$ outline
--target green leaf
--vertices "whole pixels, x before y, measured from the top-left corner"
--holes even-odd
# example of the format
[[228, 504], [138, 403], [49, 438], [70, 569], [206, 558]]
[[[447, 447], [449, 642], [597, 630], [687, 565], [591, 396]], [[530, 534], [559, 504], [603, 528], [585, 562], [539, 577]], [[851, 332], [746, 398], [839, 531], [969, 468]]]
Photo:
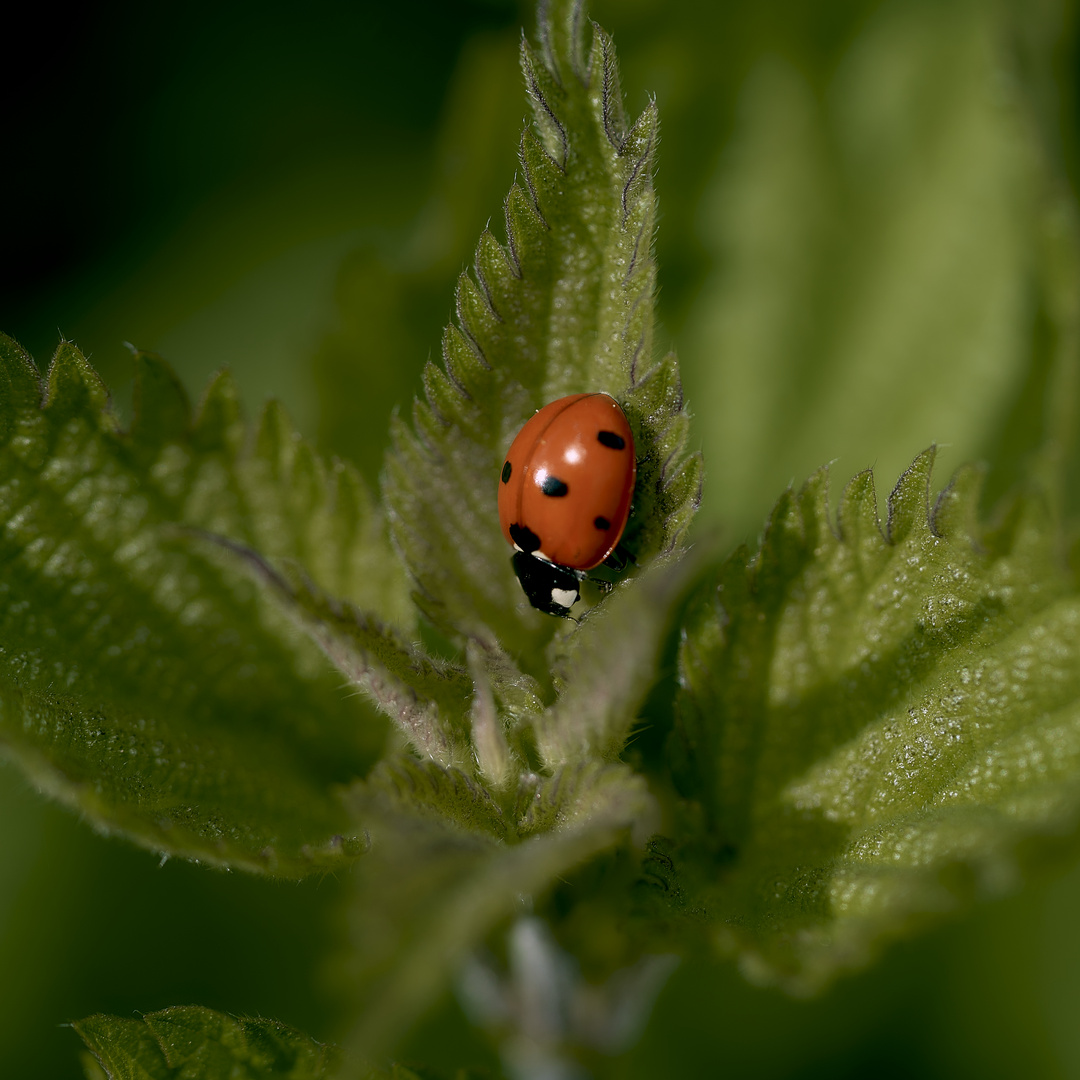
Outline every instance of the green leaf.
[[[543, 59], [523, 45], [523, 62], [540, 138], [527, 131], [521, 143], [525, 188], [513, 188], [507, 203], [508, 248], [486, 233], [479, 242], [474, 279], [463, 275], [458, 290], [459, 325], [446, 331], [445, 370], [429, 364], [427, 403], [416, 406], [417, 435], [398, 424], [398, 451], [388, 459], [388, 495], [396, 536], [417, 583], [416, 600], [440, 628], [464, 635], [470, 673], [435, 663], [350, 607], [300, 582], [287, 582], [254, 551], [242, 551], [248, 564], [344, 674], [394, 717], [416, 753], [441, 765], [479, 773], [496, 788], [513, 783], [515, 770], [616, 757], [633, 722], [633, 710], [651, 682], [653, 661], [684, 575], [671, 566], [635, 596], [627, 581], [614, 592], [612, 616], [562, 628], [529, 608], [512, 574], [494, 503], [504, 448], [531, 405], [582, 386], [618, 387], [635, 430], [639, 480], [625, 541], [640, 563], [675, 553], [700, 497], [700, 459], [686, 452], [688, 422], [673, 354], [651, 366], [653, 195], [650, 176], [656, 117], [651, 106], [632, 130], [624, 123], [612, 43], [594, 26], [592, 52], [585, 64], [581, 6], [557, 4], [542, 17]], [[536, 646], [556, 635], [554, 688]], [[540, 715], [553, 689], [566, 697], [557, 711]]]
[[643, 781], [624, 765], [571, 766], [547, 778], [523, 774], [515, 791], [500, 805], [462, 773], [403, 758], [379, 769], [354, 793], [358, 812], [372, 825], [373, 848], [360, 865], [359, 890], [353, 913], [354, 945], [353, 976], [360, 995], [356, 1011], [358, 1022], [346, 1045], [363, 1061], [377, 1061], [434, 999], [467, 955], [496, 925], [512, 916], [522, 903], [546, 892], [558, 876], [619, 842], [653, 816], [652, 801]]
[[336, 1074], [339, 1052], [280, 1022], [256, 1018], [237, 1018], [197, 1006], [175, 1007], [144, 1015], [139, 1021], [98, 1014], [72, 1024], [93, 1055], [93, 1061], [87, 1068], [87, 1080], [94, 1080], [103, 1074], [110, 1080], [241, 1080], [327, 1080]]
[[872, 475], [852, 479], [841, 500], [838, 532], [829, 519], [825, 470], [778, 503], [759, 553], [737, 552], [694, 598], [680, 655], [679, 785], [691, 802], [686, 818], [694, 839], [673, 845], [666, 897], [752, 976], [802, 992], [816, 989], [839, 970], [865, 963], [881, 942], [977, 898], [1005, 892], [1075, 839], [1080, 803], [1080, 601], [1068, 590], [1055, 547], [1055, 531], [1039, 496], [1024, 498], [994, 530], [976, 526], [980, 474], [962, 469], [930, 508], [931, 451], [917, 458], [891, 495], [886, 533], [879, 529]]
[[416, 600], [440, 629], [491, 645], [495, 639], [512, 655], [528, 657], [535, 675], [537, 650], [555, 630], [554, 622], [529, 608], [512, 573], [496, 512], [497, 481], [505, 449], [528, 416], [547, 401], [577, 391], [604, 390], [621, 401], [634, 432], [640, 469], [628, 539], [639, 563], [677, 544], [699, 495], [700, 462], [685, 452], [685, 418], [675, 359], [652, 363], [652, 331], [655, 270], [651, 252], [655, 209], [652, 174], [657, 118], [652, 104], [631, 127], [624, 119], [611, 40], [596, 26], [587, 51], [581, 4], [560, 0], [541, 15], [542, 56], [523, 43], [522, 62], [536, 125], [523, 134], [520, 152], [521, 183], [513, 185], [505, 203], [506, 245], [486, 231], [481, 238], [471, 273], [460, 276], [456, 300], [457, 320], [443, 335], [443, 363], [425, 369], [425, 399], [414, 407], [412, 427], [398, 421], [384, 481], [395, 536], [417, 586]]
[[[250, 453], [239, 456], [236, 468], [246, 501], [243, 523], [248, 541], [271, 562], [297, 561], [318, 587], [402, 630], [413, 631], [415, 618], [400, 563], [388, 545], [382, 515], [361, 476], [348, 464], [336, 459], [329, 467], [294, 430], [279, 402], [270, 401], [265, 408]], [[246, 538], [238, 525], [223, 532], [236, 539]]]
[[[756, 60], [741, 89], [734, 133], [699, 208], [697, 234], [712, 267], [679, 334], [682, 351], [701, 360], [684, 371], [689, 393], [702, 420], [701, 435], [710, 473], [709, 518], [732, 528], [737, 538], [756, 533], [775, 492], [824, 461], [839, 459], [848, 474], [874, 463], [884, 476], [901, 471], [914, 447], [940, 441], [962, 462], [987, 454], [991, 437], [1021, 396], [1041, 395], [1037, 384], [1022, 395], [1032, 354], [1061, 332], [1073, 338], [1075, 318], [1042, 293], [1045, 203], [1057, 184], [1035, 137], [1015, 59], [1008, 5], [876, 4], [850, 31], [850, 46], [791, 61], [802, 47], [755, 42]], [[1032, 10], [1022, 20], [1053, 41], [1055, 32]]]
[[[687, 561], [660, 560], [635, 579], [615, 585], [613, 599], [553, 642], [551, 653], [558, 699], [544, 710], [532, 680], [518, 671], [502, 650], [469, 642], [469, 672], [429, 657], [350, 606], [323, 595], [307, 581], [287, 582], [255, 552], [230, 544], [350, 682], [364, 690], [397, 724], [417, 754], [441, 766], [472, 771], [476, 765], [485, 781], [499, 790], [524, 768], [531, 754], [521, 744], [512, 750], [506, 737], [528, 730], [541, 764], [549, 770], [585, 761], [614, 761], [622, 750], [639, 705], [655, 678], [655, 663], [676, 605], [703, 562], [700, 557]], [[502, 704], [506, 720], [500, 718], [498, 704]]]
[[657, 659], [671, 623], [673, 611], [695, 576], [700, 573], [702, 561], [699, 553], [694, 559], [658, 561], [641, 574], [616, 586], [610, 599], [579, 626], [555, 639], [549, 652], [559, 696], [553, 705], [533, 720], [539, 757], [546, 768], [553, 769], [578, 761], [615, 761], [623, 749], [640, 705], [657, 676]]
[[1022, 384], [1014, 392], [1006, 415], [985, 441], [983, 453], [991, 466], [983, 504], [991, 506], [1013, 489], [1035, 477], [1052, 496], [1055, 515], [1067, 523], [1075, 521], [1080, 503], [1080, 446], [1077, 420], [1078, 380], [1080, 376], [1080, 302], [1080, 227], [1072, 197], [1061, 191], [1047, 194], [1039, 223], [1036, 291], [1038, 296], [1030, 364]]
[[298, 440], [272, 405], [255, 435], [249, 438], [227, 375], [213, 381], [194, 420], [180, 384], [161, 360], [143, 353], [136, 356], [136, 408], [130, 432], [120, 431], [99, 378], [74, 346], [61, 345], [42, 388], [31, 360], [10, 339], [0, 337], [0, 371], [7, 390], [0, 403], [0, 743], [42, 787], [77, 808], [102, 829], [117, 829], [156, 850], [279, 874], [300, 874], [363, 847], [335, 789], [367, 771], [384, 738], [385, 726], [356, 701], [348, 699], [318, 653], [219, 551], [198, 551], [184, 529], [207, 529], [288, 557], [309, 559], [317, 580], [401, 623], [407, 602], [371, 499], [354, 473], [343, 466], [327, 467]]
[[416, 752], [445, 766], [460, 765], [472, 756], [465, 719], [472, 696], [472, 684], [465, 670], [426, 654], [403, 639], [399, 632], [346, 602], [326, 595], [303, 573], [293, 573], [295, 582], [288, 580], [254, 550], [212, 534], [200, 534], [203, 538], [238, 556], [245, 568], [266, 587], [291, 618], [321, 649], [339, 671], [397, 724]]

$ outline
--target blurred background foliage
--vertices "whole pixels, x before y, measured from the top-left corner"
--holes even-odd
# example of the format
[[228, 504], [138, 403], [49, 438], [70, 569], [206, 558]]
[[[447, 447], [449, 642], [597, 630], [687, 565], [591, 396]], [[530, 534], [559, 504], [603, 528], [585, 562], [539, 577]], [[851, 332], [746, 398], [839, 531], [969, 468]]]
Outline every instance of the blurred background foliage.
[[[1068, 470], [1078, 293], [1072, 201], [1077, 178], [1076, 19], [1064, 0], [977, 2], [594, 0], [591, 12], [616, 36], [631, 111], [656, 94], [664, 124], [658, 180], [661, 339], [677, 346], [708, 469], [703, 519], [733, 542], [753, 536], [780, 489], [834, 458], [841, 478], [874, 464], [881, 498], [899, 471], [930, 441], [945, 443], [945, 471], [972, 457], [992, 463], [989, 498], [1007, 489], [1047, 435]], [[131, 377], [125, 341], [164, 353], [196, 396], [211, 370], [232, 366], [252, 414], [269, 394], [282, 397], [303, 430], [377, 479], [391, 409], [406, 408], [452, 309], [454, 285], [486, 220], [499, 221], [526, 107], [515, 55], [520, 25], [532, 26], [531, 4], [499, 0], [433, 0], [408, 6], [323, 0], [303, 6], [248, 2], [139, 5], [117, 0], [64, 14], [32, 8], [5, 53], [0, 325], [45, 363], [62, 333], [86, 349], [125, 409]], [[78, 1077], [77, 1038], [61, 1024], [99, 1010], [124, 1016], [182, 1003], [274, 1017], [331, 1040], [344, 1024], [332, 971], [343, 883], [332, 879], [290, 886], [169, 863], [104, 838], [37, 796], [6, 766], [0, 776], [0, 1068], [9, 1076]], [[719, 1062], [729, 1076], [1080, 1076], [1080, 871], [891, 950], [877, 967], [807, 1004], [746, 985], [732, 969], [697, 961], [676, 971], [637, 1049], [596, 1067], [606, 1076], [698, 1075]], [[494, 1067], [495, 1057], [450, 998], [412, 1035], [406, 1058]]]

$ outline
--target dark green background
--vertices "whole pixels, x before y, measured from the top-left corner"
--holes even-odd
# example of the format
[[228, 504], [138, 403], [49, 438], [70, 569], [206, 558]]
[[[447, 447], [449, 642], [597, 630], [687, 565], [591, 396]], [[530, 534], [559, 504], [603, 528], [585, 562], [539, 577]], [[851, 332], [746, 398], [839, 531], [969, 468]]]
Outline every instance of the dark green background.
[[[514, 68], [518, 27], [532, 15], [507, 2], [405, 4], [101, 4], [61, 18], [43, 7], [25, 12], [26, 29], [5, 48], [0, 328], [20, 339], [44, 365], [61, 332], [85, 348], [124, 404], [130, 381], [125, 340], [166, 353], [195, 395], [215, 367], [233, 365], [251, 411], [269, 394], [282, 395], [303, 428], [327, 448], [354, 456], [375, 482], [389, 409], [405, 405], [451, 311], [453, 282], [514, 174], [514, 142], [527, 108]], [[331, 879], [288, 886], [171, 863], [105, 838], [31, 792], [13, 769], [0, 770], [0, 1073], [16, 1077], [77, 1077], [77, 1040], [63, 1022], [97, 1011], [127, 1015], [185, 1003], [279, 1018], [328, 1040], [340, 1031], [331, 955], [344, 883]], [[846, 1076], [1080, 1076], [1080, 874], [1074, 873], [890, 951], [874, 971], [848, 979], [820, 1001], [800, 1003], [748, 986], [728, 967], [688, 963], [672, 979], [637, 1050], [611, 1063], [611, 1075]], [[690, 396], [708, 449], [710, 355], [692, 346], [717, 254], [702, 239], [703, 202], [730, 152], [752, 74], [777, 58], [826, 98], [834, 71], [885, 5], [865, 3], [708, 5], [608, 0], [593, 11], [616, 37], [631, 109], [655, 91], [665, 123], [658, 176], [661, 338], [680, 344]], [[1072, 13], [1034, 4], [1031, 25], [1044, 36], [1033, 86], [1046, 122], [1048, 155], [1066, 179], [1075, 156]], [[406, 1055], [447, 1065], [494, 1060], [449, 1000], [417, 1033]], [[821, 460], [779, 460], [757, 502], [725, 504], [723, 492], [707, 495], [706, 514], [735, 534], [749, 532], [789, 476], [805, 474]], [[838, 446], [844, 473], [864, 466], [863, 448]], [[928, 438], [914, 421], [902, 450], [910, 458]], [[956, 451], [948, 466], [982, 447], [977, 438]], [[891, 446], [881, 449], [882, 469], [897, 471]], [[1029, 376], [1021, 356], [1012, 386]], [[1008, 412], [1010, 389], [993, 407]]]

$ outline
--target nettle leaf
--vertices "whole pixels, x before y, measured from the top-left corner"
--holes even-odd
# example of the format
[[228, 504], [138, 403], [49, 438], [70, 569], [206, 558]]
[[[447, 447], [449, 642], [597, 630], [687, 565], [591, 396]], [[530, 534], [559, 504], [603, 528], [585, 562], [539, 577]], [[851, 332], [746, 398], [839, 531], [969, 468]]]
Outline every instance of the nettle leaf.
[[282, 569], [291, 572], [292, 581], [254, 550], [212, 534], [201, 534], [202, 538], [240, 557], [242, 563], [269, 591], [297, 625], [318, 645], [335, 667], [397, 724], [416, 752], [443, 765], [459, 765], [472, 758], [467, 717], [472, 697], [472, 683], [465, 669], [431, 656], [405, 640], [396, 629], [343, 600], [326, 595], [290, 559]]
[[0, 741], [43, 788], [82, 810], [99, 828], [118, 829], [156, 850], [282, 874], [296, 875], [361, 849], [335, 787], [365, 773], [386, 737], [384, 724], [348, 695], [311, 645], [219, 550], [202, 551], [189, 530], [205, 530], [306, 562], [317, 581], [401, 624], [408, 602], [370, 497], [354, 473], [343, 466], [328, 467], [300, 442], [273, 405], [252, 437], [242, 423], [231, 381], [222, 375], [211, 384], [194, 419], [178, 380], [160, 359], [136, 355], [135, 420], [125, 433], [109, 411], [104, 387], [82, 355], [66, 342], [58, 349], [43, 386], [29, 357], [8, 338], [0, 338]]
[[250, 452], [237, 457], [236, 469], [243, 492], [243, 515], [224, 532], [237, 540], [248, 536], [253, 547], [274, 563], [289, 560], [300, 564], [316, 586], [404, 631], [412, 631], [416, 619], [399, 562], [387, 543], [383, 519], [366, 484], [355, 469], [338, 459], [328, 466], [296, 432], [280, 403], [271, 400], [264, 409]]
[[885, 535], [879, 528], [872, 474], [855, 476], [841, 499], [838, 532], [829, 520], [825, 470], [777, 504], [759, 553], [736, 552], [692, 602], [680, 656], [679, 783], [692, 802], [696, 841], [669, 845], [670, 873], [665, 895], [755, 979], [778, 982], [799, 993], [816, 989], [838, 970], [864, 964], [882, 941], [977, 898], [1001, 893], [1074, 839], [1080, 806], [1080, 602], [1068, 588], [1055, 547], [1056, 529], [1038, 495], [1019, 500], [994, 530], [980, 530], [975, 521], [981, 474], [963, 468], [929, 508], [931, 450], [917, 458], [892, 492]]
[[[352, 609], [246, 552], [247, 564], [346, 676], [396, 716], [412, 751], [389, 758], [353, 790], [353, 805], [372, 840], [356, 908], [356, 972], [359, 1023], [349, 1045], [362, 1057], [374, 1061], [428, 1004], [469, 950], [512, 914], [521, 897], [547, 892], [558, 874], [621, 842], [630, 829], [656, 816], [645, 782], [617, 759], [654, 677], [656, 657], [698, 563], [673, 559], [700, 496], [700, 459], [686, 452], [687, 420], [674, 356], [651, 362], [654, 107], [630, 129], [623, 120], [611, 42], [594, 26], [587, 60], [581, 4], [559, 3], [541, 14], [542, 56], [523, 45], [523, 63], [538, 128], [521, 141], [522, 186], [514, 186], [506, 203], [508, 245], [483, 235], [472, 275], [460, 278], [457, 322], [444, 336], [444, 367], [428, 365], [425, 398], [414, 410], [414, 429], [398, 423], [385, 484], [395, 536], [416, 583], [415, 600], [438, 628], [463, 644], [465, 667], [434, 663], [413, 646], [378, 644], [381, 631]], [[561, 624], [529, 608], [513, 575], [496, 514], [497, 486], [505, 449], [529, 413], [554, 397], [584, 389], [603, 389], [620, 398], [635, 431], [639, 480], [626, 540], [643, 572], [606, 590], [587, 584], [592, 605], [583, 621]]]
[[[568, 870], [621, 843], [632, 829], [642, 840], [658, 814], [644, 779], [616, 759], [652, 681], [659, 652], [677, 599], [697, 572], [697, 562], [658, 561], [633, 583], [623, 582], [613, 599], [562, 642], [566, 653], [556, 659], [567, 675], [557, 702], [545, 710], [529, 706], [517, 719], [498, 710], [497, 697], [518, 695], [535, 707], [527, 686], [499, 670], [503, 657], [473, 642], [468, 649], [475, 694], [469, 714], [475, 758], [450, 767], [404, 754], [383, 761], [354, 791], [355, 816], [366, 823], [374, 847], [364, 860], [356, 912], [356, 982], [360, 989], [359, 1024], [350, 1045], [362, 1058], [375, 1060], [431, 1002], [466, 955], [515, 910], [522, 897], [542, 896]], [[548, 774], [532, 771], [526, 763], [537, 756]]]
[[554, 704], [533, 720], [538, 754], [545, 767], [552, 769], [581, 760], [615, 760], [621, 754], [637, 714], [637, 709], [656, 677], [656, 660], [671, 625], [673, 610], [700, 569], [701, 556], [683, 561], [660, 560], [632, 581], [621, 582], [603, 608], [593, 611], [582, 625], [556, 639], [549, 650], [558, 697]]
[[658, 115], [651, 104], [632, 126], [624, 120], [612, 42], [600, 28], [587, 26], [581, 3], [561, 0], [540, 12], [541, 54], [522, 43], [522, 63], [536, 123], [520, 141], [520, 177], [505, 202], [506, 244], [487, 231], [480, 239], [471, 273], [460, 276], [456, 300], [457, 320], [444, 333], [442, 365], [429, 364], [425, 371], [425, 399], [415, 404], [412, 426], [398, 421], [387, 462], [385, 486], [395, 538], [416, 584], [416, 601], [440, 629], [455, 636], [500, 643], [513, 656], [534, 656], [555, 630], [554, 621], [529, 608], [513, 575], [496, 510], [498, 476], [506, 448], [533, 410], [571, 392], [603, 390], [621, 402], [634, 431], [639, 461], [638, 486], [626, 539], [639, 563], [675, 547], [699, 498], [700, 460], [685, 451], [686, 421], [675, 358], [652, 363], [655, 195], [651, 184]]
[[354, 949], [352, 978], [358, 988], [357, 1024], [347, 1044], [359, 1060], [377, 1061], [438, 994], [472, 948], [533, 895], [546, 892], [558, 876], [617, 844], [654, 817], [652, 800], [642, 779], [624, 765], [574, 765], [549, 776], [522, 775], [516, 789], [497, 800], [463, 773], [404, 757], [380, 766], [354, 793], [358, 814], [373, 822], [373, 847], [358, 868], [359, 889], [353, 917]]
[[258, 1018], [238, 1018], [197, 1006], [171, 1007], [134, 1020], [98, 1014], [72, 1024], [90, 1051], [86, 1065], [87, 1080], [171, 1080], [198, 1076], [199, 1080], [327, 1080], [337, 1074], [340, 1052], [280, 1022]]
[[[601, 588], [586, 584], [586, 596], [594, 600], [592, 618], [564, 626], [530, 608], [514, 576], [498, 523], [497, 488], [505, 449], [523, 420], [546, 400], [577, 389], [604, 388], [621, 398], [635, 431], [639, 481], [625, 542], [640, 564], [674, 555], [700, 498], [701, 460], [685, 450], [688, 424], [674, 355], [651, 364], [652, 307], [655, 272], [651, 252], [655, 198], [650, 184], [657, 115], [651, 105], [632, 129], [623, 118], [610, 39], [596, 26], [586, 62], [582, 5], [566, 2], [541, 12], [542, 56], [522, 45], [522, 61], [537, 123], [522, 139], [523, 187], [514, 186], [506, 202], [507, 247], [485, 232], [477, 251], [473, 277], [462, 275], [457, 293], [458, 323], [445, 332], [443, 368], [428, 365], [426, 398], [414, 410], [415, 432], [398, 423], [397, 448], [387, 459], [387, 495], [396, 538], [417, 586], [414, 598], [438, 628], [464, 640], [468, 671], [429, 660], [416, 648], [382, 639], [383, 629], [339, 601], [282, 577], [251, 551], [247, 561], [350, 681], [363, 688], [394, 718], [419, 756], [481, 777], [495, 788], [512, 787], [519, 771], [617, 757], [652, 675], [652, 663], [687, 575], [670, 566], [649, 585], [623, 582], [606, 603]], [[554, 652], [546, 659], [539, 647], [555, 634]], [[555, 695], [563, 695], [557, 712], [542, 714]]]

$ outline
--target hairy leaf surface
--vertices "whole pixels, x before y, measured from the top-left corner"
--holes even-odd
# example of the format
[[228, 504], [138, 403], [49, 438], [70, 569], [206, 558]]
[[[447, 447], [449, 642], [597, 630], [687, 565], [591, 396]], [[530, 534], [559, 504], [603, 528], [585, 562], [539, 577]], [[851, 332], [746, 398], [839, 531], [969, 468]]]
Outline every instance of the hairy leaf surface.
[[7, 338], [0, 340], [0, 694], [0, 741], [41, 786], [83, 810], [99, 827], [119, 829], [158, 850], [279, 873], [297, 874], [359, 847], [334, 786], [365, 772], [384, 739], [384, 724], [347, 695], [311, 646], [219, 551], [203, 552], [186, 531], [195, 527], [258, 545], [275, 555], [306, 559], [318, 580], [400, 622], [406, 603], [369, 497], [356, 475], [344, 468], [329, 469], [298, 440], [272, 406], [252, 439], [247, 436], [227, 375], [212, 383], [195, 418], [173, 373], [155, 356], [137, 355], [136, 414], [129, 433], [119, 429], [95, 372], [73, 346], [62, 344], [42, 385], [30, 359]]
[[395, 535], [417, 587], [417, 601], [438, 626], [456, 635], [498, 641], [514, 655], [531, 654], [553, 633], [554, 623], [528, 607], [513, 576], [496, 512], [497, 484], [504, 451], [525, 420], [546, 402], [573, 392], [603, 390], [617, 398], [627, 412], [637, 443], [640, 473], [628, 538], [639, 561], [675, 545], [699, 496], [700, 463], [685, 453], [686, 417], [674, 358], [655, 364], [652, 358], [654, 267], [651, 251], [655, 209], [652, 175], [657, 119], [651, 104], [632, 126], [624, 118], [612, 43], [600, 29], [592, 26], [589, 50], [581, 4], [563, 0], [548, 6], [541, 17], [542, 53], [522, 44], [522, 64], [536, 124], [521, 137], [520, 182], [512, 187], [505, 204], [506, 244], [484, 232], [471, 271], [460, 278], [456, 298], [457, 321], [444, 333], [442, 365], [427, 365], [424, 400], [415, 405], [412, 425], [397, 423], [385, 483]]
[[[439, 669], [416, 648], [380, 645], [379, 630], [337, 601], [276, 581], [275, 593], [345, 675], [380, 700], [420, 756], [471, 773], [474, 754], [482, 773], [499, 786], [518, 769], [616, 757], [633, 723], [635, 706], [648, 688], [654, 658], [683, 577], [671, 566], [638, 596], [635, 582], [622, 582], [609, 603], [600, 589], [586, 584], [585, 596], [612, 615], [564, 625], [531, 609], [513, 577], [495, 506], [503, 452], [529, 411], [573, 389], [606, 389], [620, 398], [634, 427], [638, 473], [634, 509], [623, 541], [639, 563], [674, 554], [700, 498], [700, 459], [686, 450], [688, 424], [675, 356], [651, 363], [654, 266], [650, 255], [655, 200], [650, 181], [657, 120], [652, 105], [632, 128], [624, 119], [613, 48], [603, 31], [593, 26], [591, 51], [586, 59], [582, 5], [564, 1], [541, 13], [541, 54], [522, 44], [522, 62], [537, 124], [522, 137], [522, 187], [514, 186], [506, 203], [507, 247], [485, 232], [478, 247], [473, 278], [463, 274], [458, 289], [458, 322], [444, 336], [444, 367], [428, 366], [426, 402], [416, 403], [414, 432], [399, 423], [397, 449], [387, 460], [387, 492], [397, 541], [418, 586], [415, 599], [441, 630], [466, 637], [471, 679], [445, 665]], [[519, 737], [516, 755], [497, 728], [504, 718]], [[553, 675], [539, 647], [555, 633]], [[535, 728], [535, 747], [521, 745], [523, 729]], [[540, 713], [559, 694], [558, 709]]]
[[394, 721], [418, 753], [445, 766], [459, 765], [472, 755], [466, 718], [472, 694], [472, 683], [463, 668], [430, 656], [404, 639], [397, 630], [340, 599], [325, 594], [298, 568], [290, 566], [292, 582], [257, 552], [219, 536], [202, 534], [202, 538], [238, 556], [242, 565], [261, 583], [295, 623], [318, 645], [337, 670]]
[[879, 529], [872, 476], [858, 475], [843, 494], [837, 533], [829, 520], [824, 471], [778, 504], [759, 553], [737, 552], [695, 602], [681, 652], [681, 785], [697, 804], [699, 839], [672, 854], [676, 886], [667, 890], [724, 950], [738, 955], [747, 974], [801, 991], [815, 989], [837, 970], [864, 963], [877, 944], [926, 919], [1014, 887], [1029, 868], [1072, 840], [1080, 810], [1080, 606], [1059, 568], [1052, 524], [1038, 496], [1019, 502], [996, 530], [980, 531], [976, 524], [979, 473], [961, 469], [930, 510], [928, 499], [932, 452], [925, 453], [906, 472], [891, 495], [886, 533]]
[[549, 650], [558, 697], [554, 704], [534, 719], [538, 754], [546, 768], [554, 769], [576, 761], [615, 760], [622, 752], [643, 698], [657, 677], [657, 659], [673, 619], [673, 611], [702, 566], [700, 557], [679, 560], [659, 560], [632, 581], [617, 584], [609, 601], [568, 633], [556, 638]]

